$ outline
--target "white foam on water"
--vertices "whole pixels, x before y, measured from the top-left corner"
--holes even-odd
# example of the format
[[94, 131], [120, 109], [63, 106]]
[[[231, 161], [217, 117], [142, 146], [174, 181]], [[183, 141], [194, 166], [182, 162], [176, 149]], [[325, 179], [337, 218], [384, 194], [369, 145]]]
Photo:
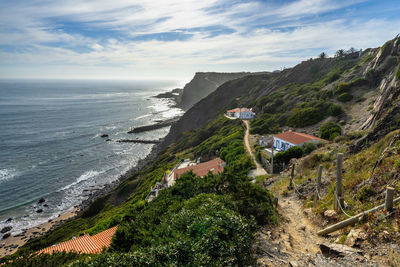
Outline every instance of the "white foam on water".
[[0, 169], [0, 183], [11, 179], [17, 175], [17, 171], [14, 169]]
[[78, 178], [76, 181], [60, 189], [60, 191], [63, 191], [68, 189], [75, 185], [80, 183], [91, 178], [99, 175], [105, 172], [106, 171], [100, 171], [91, 170], [87, 171], [80, 176]]

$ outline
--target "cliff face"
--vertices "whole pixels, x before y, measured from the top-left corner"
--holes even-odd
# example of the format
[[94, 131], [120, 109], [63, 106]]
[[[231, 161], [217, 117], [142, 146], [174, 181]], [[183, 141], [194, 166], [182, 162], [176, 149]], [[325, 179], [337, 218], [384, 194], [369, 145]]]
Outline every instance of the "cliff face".
[[[381, 126], [382, 130], [380, 136], [385, 135], [391, 128], [400, 126], [400, 114], [396, 114], [400, 93], [400, 70], [399, 62], [400, 38], [395, 38], [379, 48], [365, 50], [359, 57], [342, 57], [308, 60], [301, 63], [292, 68], [279, 72], [247, 75], [224, 83], [188, 110], [176, 124], [171, 127], [171, 131], [165, 140], [165, 146], [176, 140], [182, 133], [204, 126], [227, 109], [239, 106], [253, 107], [258, 115], [258, 122], [254, 124], [252, 128], [258, 128], [262, 131], [272, 129], [278, 130], [287, 125], [295, 128], [308, 127], [316, 128], [328, 119], [342, 124], [345, 132], [359, 130], [378, 129], [377, 125], [383, 121], [387, 122], [385, 127]], [[191, 102], [188, 96], [192, 94], [191, 99], [200, 98], [199, 93], [195, 88], [203, 88], [201, 84], [212, 84], [208, 81], [217, 78], [217, 74], [198, 73], [193, 80], [185, 88], [183, 102], [185, 107], [189, 107]], [[332, 108], [341, 109], [343, 113], [334, 115], [325, 110]], [[350, 100], [342, 101], [339, 96], [344, 93], [350, 96]], [[309, 123], [302, 123], [304, 111], [308, 115]], [[213, 84], [222, 83], [226, 76]], [[268, 124], [262, 121], [268, 119]], [[320, 118], [314, 121], [315, 116]]]
[[185, 85], [182, 95], [180, 103], [178, 103], [178, 106], [183, 109], [186, 110], [190, 109], [193, 105], [217, 89], [221, 85], [226, 82], [231, 80], [243, 77], [250, 74], [246, 72], [234, 73], [227, 73], [205, 72], [197, 72], [191, 81]]

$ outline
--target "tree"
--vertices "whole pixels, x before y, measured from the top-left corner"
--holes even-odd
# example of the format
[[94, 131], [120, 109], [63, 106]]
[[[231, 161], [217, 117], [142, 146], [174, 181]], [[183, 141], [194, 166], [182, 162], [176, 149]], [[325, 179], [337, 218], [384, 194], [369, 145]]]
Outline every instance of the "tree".
[[337, 57], [341, 58], [345, 56], [345, 52], [344, 49], [339, 49], [337, 52], [336, 50], [335, 57]]
[[335, 123], [331, 121], [330, 121], [321, 125], [319, 132], [320, 138], [330, 140], [332, 140], [338, 136], [341, 135], [342, 131], [341, 127]]
[[322, 52], [319, 56], [320, 59], [325, 59], [327, 56], [328, 55], [324, 52]]

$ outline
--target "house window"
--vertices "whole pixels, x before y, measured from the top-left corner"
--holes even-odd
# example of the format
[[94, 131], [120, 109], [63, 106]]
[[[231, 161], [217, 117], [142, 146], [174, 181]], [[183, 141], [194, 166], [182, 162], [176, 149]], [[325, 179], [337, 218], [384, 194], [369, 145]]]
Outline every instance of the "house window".
[[278, 148], [279, 148], [280, 143], [279, 140], [276, 140], [276, 143], [275, 147]]

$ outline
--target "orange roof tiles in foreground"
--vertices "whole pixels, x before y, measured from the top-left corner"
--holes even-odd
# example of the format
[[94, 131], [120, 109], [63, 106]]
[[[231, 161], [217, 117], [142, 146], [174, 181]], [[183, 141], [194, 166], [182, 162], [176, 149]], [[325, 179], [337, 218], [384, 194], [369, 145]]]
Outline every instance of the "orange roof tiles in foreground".
[[203, 176], [207, 175], [210, 171], [214, 174], [218, 173], [223, 172], [224, 168], [223, 166], [225, 162], [221, 159], [220, 158], [216, 158], [216, 159], [206, 162], [202, 163], [192, 166], [184, 167], [186, 168], [176, 169], [174, 172], [175, 179], [178, 178], [184, 173], [191, 171], [198, 176], [202, 177]]
[[316, 140], [328, 142], [328, 141], [308, 134], [295, 132], [290, 130], [291, 131], [284, 132], [273, 136], [275, 137], [286, 141], [291, 143], [295, 145], [298, 145], [309, 141]]
[[76, 238], [48, 247], [38, 251], [39, 254], [44, 253], [51, 254], [55, 252], [73, 252], [87, 254], [96, 254], [100, 253], [104, 248], [108, 248], [111, 244], [112, 238], [116, 231], [119, 226], [115, 226], [93, 236], [85, 234]]

